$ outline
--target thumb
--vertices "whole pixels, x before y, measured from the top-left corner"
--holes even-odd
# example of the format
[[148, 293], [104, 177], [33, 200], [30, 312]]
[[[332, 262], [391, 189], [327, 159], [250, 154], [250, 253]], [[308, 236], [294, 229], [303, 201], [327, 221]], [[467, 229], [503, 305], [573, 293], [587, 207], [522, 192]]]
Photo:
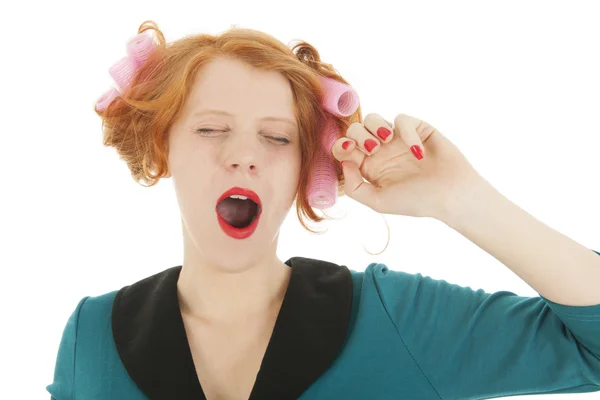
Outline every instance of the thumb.
[[364, 180], [357, 165], [351, 161], [344, 161], [341, 163], [344, 176], [344, 193], [349, 197], [367, 206], [376, 211], [378, 200], [378, 193], [375, 186]]

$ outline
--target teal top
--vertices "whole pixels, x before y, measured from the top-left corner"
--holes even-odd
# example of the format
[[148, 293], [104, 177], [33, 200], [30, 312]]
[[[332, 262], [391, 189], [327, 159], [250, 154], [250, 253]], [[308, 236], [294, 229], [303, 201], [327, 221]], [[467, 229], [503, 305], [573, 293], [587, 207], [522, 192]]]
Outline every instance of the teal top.
[[[383, 263], [370, 263], [364, 272], [351, 270], [345, 266], [321, 260], [294, 257], [285, 262], [292, 268], [289, 284], [251, 394], [249, 399], [390, 399], [431, 400], [478, 399], [531, 394], [579, 393], [600, 391], [600, 305], [572, 306], [557, 304], [543, 297], [523, 297], [507, 291], [488, 293], [424, 276], [391, 270]], [[107, 294], [81, 298], [67, 322], [58, 350], [53, 382], [46, 387], [54, 400], [95, 399], [205, 399], [194, 365], [179, 308], [176, 285], [182, 266], [176, 266]]]

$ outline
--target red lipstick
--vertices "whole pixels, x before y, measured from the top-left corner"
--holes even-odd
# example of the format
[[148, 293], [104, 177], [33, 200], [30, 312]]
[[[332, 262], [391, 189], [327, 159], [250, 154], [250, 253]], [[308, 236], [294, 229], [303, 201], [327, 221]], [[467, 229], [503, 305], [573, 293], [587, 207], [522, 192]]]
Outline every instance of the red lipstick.
[[217, 204], [224, 199], [232, 195], [241, 195], [247, 197], [253, 201], [261, 208], [261, 204], [259, 196], [255, 192], [251, 190], [238, 187], [233, 187], [228, 190], [221, 195], [217, 201]]
[[222, 194], [217, 201], [217, 204], [226, 198], [232, 195], [241, 195], [246, 197], [255, 202], [258, 206], [258, 211], [257, 215], [249, 226], [242, 228], [237, 228], [230, 225], [223, 219], [215, 209], [217, 216], [218, 222], [222, 230], [229, 236], [236, 239], [244, 239], [252, 235], [256, 229], [262, 212], [262, 204], [258, 195], [253, 190], [237, 187], [233, 187]]

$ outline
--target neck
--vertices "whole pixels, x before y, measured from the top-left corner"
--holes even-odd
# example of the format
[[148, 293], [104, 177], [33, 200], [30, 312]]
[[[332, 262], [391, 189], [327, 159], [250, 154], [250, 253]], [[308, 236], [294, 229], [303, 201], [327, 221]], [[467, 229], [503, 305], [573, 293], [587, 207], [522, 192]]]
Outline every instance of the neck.
[[[224, 265], [218, 265], [191, 255], [197, 255], [198, 251], [184, 251], [184, 261], [177, 285], [178, 296], [182, 314], [199, 322], [221, 324], [235, 324], [254, 321], [277, 313], [285, 295], [292, 269], [274, 255], [268, 258], [259, 258], [256, 264], [242, 265], [236, 270], [231, 269], [232, 264], [227, 262], [227, 257], [223, 257], [223, 261], [230, 269], [226, 270]], [[243, 262], [248, 262], [246, 257]]]

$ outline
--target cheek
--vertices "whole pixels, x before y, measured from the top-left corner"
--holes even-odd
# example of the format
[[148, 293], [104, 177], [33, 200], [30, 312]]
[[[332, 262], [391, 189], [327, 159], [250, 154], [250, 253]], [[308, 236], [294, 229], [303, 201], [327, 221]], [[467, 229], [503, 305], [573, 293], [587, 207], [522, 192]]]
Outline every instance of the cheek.
[[181, 141], [175, 144], [169, 155], [170, 163], [173, 167], [173, 172], [183, 177], [187, 177], [189, 175], [197, 177], [202, 171], [207, 171], [214, 162], [214, 152], [206, 146], [202, 147], [192, 141]]
[[280, 175], [278, 177], [278, 181], [281, 182], [282, 188], [285, 192], [288, 200], [293, 201], [295, 198], [297, 190], [300, 177], [301, 169], [301, 159], [299, 154], [294, 154], [294, 156], [288, 158], [284, 164], [279, 170]]
[[191, 212], [201, 204], [207, 201], [207, 196], [211, 195], [210, 181], [212, 176], [214, 176], [214, 165], [210, 159], [208, 154], [193, 147], [180, 144], [173, 147], [169, 155], [170, 170], [174, 186], [178, 199], [183, 210]]
[[214, 189], [210, 187], [209, 183], [201, 180], [199, 173], [194, 177], [185, 173], [184, 176], [179, 175], [178, 179], [173, 182], [180, 211], [183, 218], [191, 228], [214, 216], [214, 207], [217, 206], [213, 202]]

